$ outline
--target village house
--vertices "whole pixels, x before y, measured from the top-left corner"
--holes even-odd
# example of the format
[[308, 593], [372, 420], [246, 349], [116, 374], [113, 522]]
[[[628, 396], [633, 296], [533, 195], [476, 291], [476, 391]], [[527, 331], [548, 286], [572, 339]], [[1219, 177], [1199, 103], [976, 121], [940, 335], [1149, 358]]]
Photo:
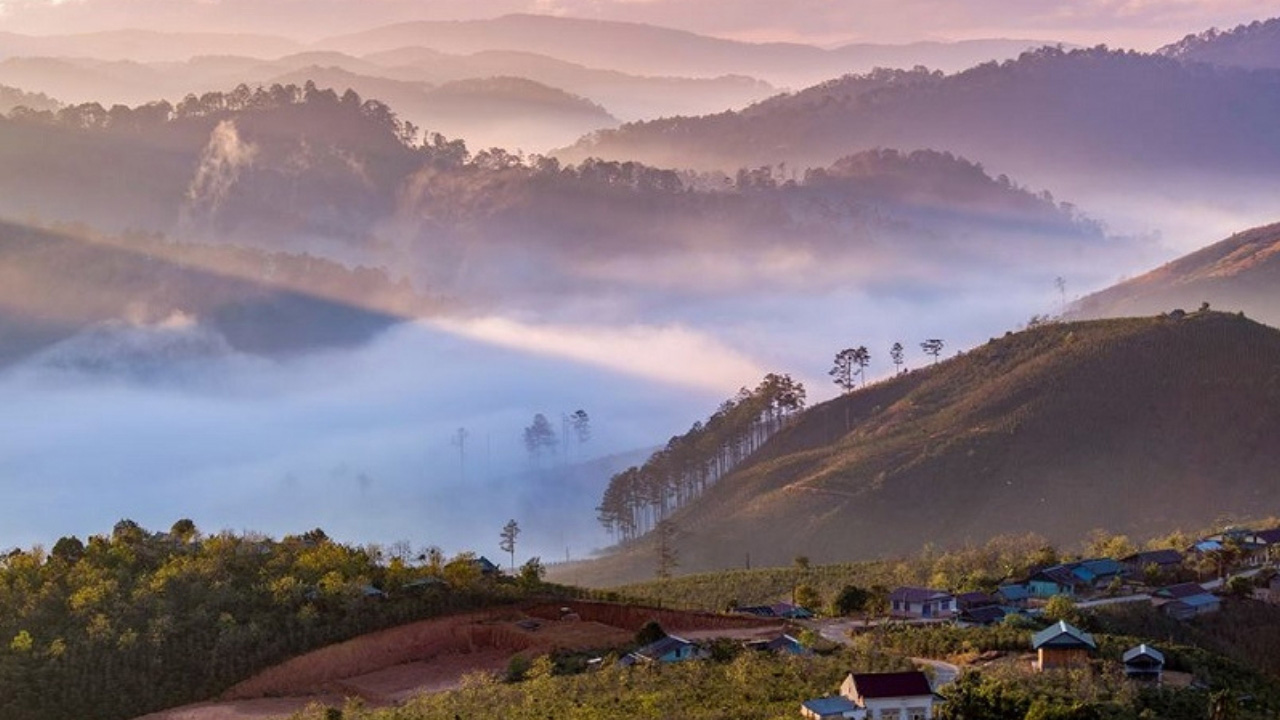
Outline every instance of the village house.
[[1160, 589], [1152, 593], [1152, 604], [1167, 616], [1180, 620], [1188, 620], [1201, 615], [1217, 612], [1221, 609], [1221, 600], [1198, 583], [1182, 583]]
[[1045, 598], [1061, 595], [1073, 597], [1087, 589], [1089, 584], [1074, 573], [1066, 565], [1055, 565], [1040, 570], [1031, 575], [1026, 586], [1032, 597]]
[[945, 619], [953, 617], [956, 612], [955, 597], [949, 592], [923, 588], [901, 587], [889, 594], [890, 613], [894, 618]]
[[1003, 605], [1014, 608], [1023, 609], [1027, 607], [1031, 594], [1027, 586], [1020, 584], [1009, 584], [998, 587], [996, 595]]
[[803, 655], [811, 654], [809, 650], [795, 637], [785, 633], [770, 639], [762, 639], [745, 642], [745, 648], [763, 652], [770, 652], [782, 654]]
[[1046, 670], [1087, 666], [1092, 652], [1096, 650], [1096, 643], [1090, 634], [1086, 633], [1063, 621], [1032, 635], [1032, 647], [1037, 653], [1035, 668], [1042, 671]]
[[1151, 567], [1155, 572], [1162, 575], [1167, 575], [1177, 571], [1182, 565], [1184, 557], [1182, 553], [1177, 550], [1169, 548], [1136, 553], [1121, 559], [1121, 563], [1124, 567], [1126, 574], [1136, 579], [1143, 579]]
[[1276, 528], [1256, 532], [1257, 539], [1263, 544], [1263, 555], [1265, 562], [1270, 563], [1280, 562], [1280, 528]]
[[619, 663], [623, 665], [632, 665], [640, 663], [671, 663], [705, 658], [706, 654], [699, 646], [688, 640], [673, 635], [669, 635], [663, 638], [636, 650], [620, 659]]
[[1002, 622], [1009, 613], [1004, 607], [997, 605], [987, 605], [985, 606], [973, 607], [961, 610], [956, 619], [960, 626], [987, 626]]
[[937, 698], [923, 672], [916, 671], [889, 673], [854, 673], [849, 675], [841, 685], [841, 694], [867, 713], [863, 716], [868, 720], [932, 720], [934, 704]]
[[1144, 644], [1142, 644], [1125, 652], [1122, 657], [1126, 678], [1140, 681], [1161, 683], [1165, 659], [1159, 651]]

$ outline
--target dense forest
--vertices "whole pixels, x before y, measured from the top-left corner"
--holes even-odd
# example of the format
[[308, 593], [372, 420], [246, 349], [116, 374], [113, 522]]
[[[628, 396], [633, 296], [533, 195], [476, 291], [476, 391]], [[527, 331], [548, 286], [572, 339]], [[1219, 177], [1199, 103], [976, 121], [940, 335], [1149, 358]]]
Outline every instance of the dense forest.
[[168, 532], [151, 532], [125, 519], [107, 535], [61, 538], [49, 551], [39, 547], [8, 552], [0, 560], [0, 716], [10, 720], [120, 719], [212, 697], [255, 672], [303, 652], [376, 630], [423, 618], [517, 600], [540, 588], [536, 568], [522, 581], [484, 577], [470, 552], [447, 559], [435, 548], [416, 553], [405, 547], [356, 547], [335, 542], [318, 530], [277, 540], [251, 534], [202, 534], [189, 519], [177, 521]]

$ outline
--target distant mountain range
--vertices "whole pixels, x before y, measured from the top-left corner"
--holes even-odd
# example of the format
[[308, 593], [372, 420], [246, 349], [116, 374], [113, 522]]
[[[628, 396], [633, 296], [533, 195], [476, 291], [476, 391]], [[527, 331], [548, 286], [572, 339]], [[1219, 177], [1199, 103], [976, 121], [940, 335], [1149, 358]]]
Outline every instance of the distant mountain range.
[[1077, 317], [1111, 317], [1152, 314], [1180, 309], [1191, 312], [1207, 301], [1215, 309], [1232, 312], [1243, 312], [1249, 317], [1280, 328], [1280, 223], [1242, 232], [1169, 263], [1155, 270], [1081, 299], [1074, 306], [1073, 315]]
[[1163, 47], [1158, 51], [1163, 55], [1183, 61], [1208, 63], [1221, 66], [1231, 66], [1247, 68], [1280, 68], [1280, 17], [1263, 21], [1257, 21], [1225, 31], [1214, 29], [1195, 35], [1189, 35], [1180, 41]]
[[924, 71], [886, 71], [850, 76], [758, 103], [739, 112], [637, 123], [595, 134], [558, 155], [569, 162], [590, 156], [614, 159], [626, 158], [662, 166], [709, 169], [764, 165], [821, 166], [837, 155], [880, 147], [945, 149], [1032, 181], [1060, 187], [1048, 180], [1065, 175], [1086, 175], [1094, 186], [1105, 187], [1161, 174], [1222, 173], [1275, 176], [1280, 163], [1280, 125], [1268, 121], [1280, 111], [1280, 74], [1185, 64], [1163, 57], [1098, 49], [1071, 51], [1042, 49], [1001, 64], [990, 63], [953, 75]]
[[[1209, 524], [1223, 514], [1257, 515], [1280, 511], [1280, 485], [1274, 470], [1280, 459], [1280, 331], [1231, 314], [1201, 312], [1188, 315], [1052, 324], [995, 339], [958, 357], [887, 380], [807, 410], [738, 469], [673, 516], [678, 557], [683, 573], [740, 566], [748, 555], [758, 565], [785, 565], [802, 553], [817, 562], [874, 558], [916, 552], [927, 543], [944, 547], [986, 540], [996, 534], [1035, 532], [1057, 542], [1071, 542], [1096, 527], [1141, 536]], [[576, 571], [594, 583], [652, 577], [654, 551], [650, 537], [600, 559], [595, 567]]]
[[495, 50], [535, 53], [590, 67], [639, 75], [659, 75], [685, 77], [713, 77], [729, 74], [747, 75], [778, 85], [801, 87], [848, 72], [869, 70], [874, 67], [911, 67], [920, 64], [953, 72], [988, 60], [1016, 56], [1019, 52], [1050, 43], [1023, 39], [996, 39], [949, 43], [918, 43], [903, 45], [853, 44], [830, 50], [796, 43], [751, 43], [714, 38], [678, 30], [642, 24], [537, 15], [515, 14], [488, 20], [419, 22], [403, 23], [321, 40], [313, 47], [363, 55], [410, 47], [426, 47], [446, 53], [467, 54]]

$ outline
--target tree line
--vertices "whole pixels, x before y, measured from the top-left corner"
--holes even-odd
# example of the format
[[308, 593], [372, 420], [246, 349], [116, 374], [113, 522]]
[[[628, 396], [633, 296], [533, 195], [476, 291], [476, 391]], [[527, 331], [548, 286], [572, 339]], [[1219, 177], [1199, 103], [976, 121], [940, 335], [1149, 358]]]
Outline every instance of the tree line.
[[643, 465], [629, 468], [611, 478], [597, 509], [599, 521], [616, 540], [626, 542], [649, 532], [676, 510], [691, 501], [753, 454], [794, 415], [804, 409], [807, 395], [803, 384], [784, 374], [769, 373], [753, 391], [743, 387], [736, 396], [726, 401], [704, 422], [696, 422], [685, 434], [672, 437], [664, 447], [651, 455]]

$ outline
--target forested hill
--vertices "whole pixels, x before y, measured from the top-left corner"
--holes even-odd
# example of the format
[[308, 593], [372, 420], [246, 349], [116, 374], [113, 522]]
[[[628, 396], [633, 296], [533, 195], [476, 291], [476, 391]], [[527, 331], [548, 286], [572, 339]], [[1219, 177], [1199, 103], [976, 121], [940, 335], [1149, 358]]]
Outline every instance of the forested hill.
[[879, 147], [945, 149], [1042, 183], [1044, 165], [1056, 172], [1088, 172], [1093, 180], [1182, 170], [1273, 174], [1280, 158], [1280, 127], [1268, 120], [1280, 110], [1280, 74], [1182, 63], [1166, 57], [1098, 48], [1070, 51], [1045, 47], [999, 64], [992, 62], [952, 75], [920, 69], [909, 71], [879, 70], [866, 75], [851, 75], [733, 112], [697, 118], [667, 118], [599, 132], [557, 155], [568, 162], [591, 156], [631, 159], [671, 167], [724, 168], [783, 163], [800, 167], [826, 164], [831, 156]]
[[[103, 232], [154, 231], [184, 242], [224, 243], [322, 257], [352, 266], [394, 267], [422, 287], [484, 304], [535, 293], [633, 288], [705, 292], [727, 283], [790, 282], [804, 274], [806, 287], [878, 283], [891, 287], [899, 279], [940, 278], [957, 284], [1010, 267], [1027, 274], [1029, 253], [1044, 267], [1082, 279], [1101, 268], [1131, 267], [1145, 247], [1106, 235], [1073, 208], [986, 173], [973, 163], [947, 153], [874, 151], [822, 163], [822, 169], [804, 173], [777, 167], [708, 174], [682, 173], [632, 162], [586, 160], [571, 167], [541, 156], [526, 158], [498, 148], [471, 153], [464, 143], [419, 130], [381, 102], [317, 87], [276, 86], [189, 97], [174, 107], [160, 102], [135, 108], [75, 105], [52, 112], [20, 111], [0, 121], [0, 216], [83, 223]], [[775, 273], [780, 253], [796, 272]], [[706, 265], [712, 272], [685, 272]]]
[[[233, 247], [173, 243], [145, 235], [107, 236], [84, 229], [45, 230], [0, 222], [0, 367], [93, 327], [123, 342], [122, 333], [160, 353], [153, 360], [176, 359], [171, 353], [217, 354], [231, 350], [271, 354], [297, 352], [324, 347], [357, 344], [394, 323], [431, 313], [436, 306], [403, 282], [393, 282], [382, 270], [353, 269], [313, 257]], [[103, 355], [84, 356], [67, 349], [48, 360], [78, 364], [108, 362]], [[128, 358], [134, 372], [144, 357]]]
[[1084, 298], [1075, 304], [1073, 314], [1079, 317], [1112, 317], [1162, 312], [1180, 308], [1192, 311], [1205, 302], [1220, 310], [1245, 312], [1249, 317], [1280, 328], [1280, 223], [1242, 232], [1171, 262], [1157, 269]]
[[1161, 48], [1158, 53], [1183, 61], [1209, 63], [1214, 65], [1250, 68], [1280, 68], [1280, 18], [1273, 18], [1265, 21], [1257, 21], [1225, 31], [1212, 29], [1199, 34], [1189, 35], [1180, 41]]
[[125, 720], [170, 707], [211, 698], [268, 667], [305, 652], [369, 632], [435, 616], [517, 601], [534, 592], [551, 592], [532, 577], [523, 582], [481, 576], [474, 552], [447, 558], [436, 548], [427, 550], [417, 562], [409, 548], [356, 547], [331, 540], [319, 529], [277, 540], [251, 533], [202, 534], [190, 520], [178, 520], [168, 532], [151, 532], [128, 520], [121, 520], [109, 534], [62, 538], [50, 549], [11, 550], [0, 557], [0, 716], [8, 720]]
[[[673, 542], [681, 573], [741, 566], [748, 554], [755, 565], [786, 565], [798, 554], [823, 562], [913, 553], [928, 543], [943, 547], [983, 541], [996, 534], [1036, 532], [1054, 541], [1068, 541], [1099, 527], [1140, 537], [1183, 527], [1202, 527], [1222, 514], [1260, 515], [1280, 511], [1279, 446], [1272, 440], [1280, 435], [1280, 332], [1231, 314], [1209, 313], [1045, 325], [998, 339], [940, 364], [887, 380], [809, 409], [775, 435], [749, 460], [673, 516]], [[652, 576], [656, 562], [653, 536], [575, 572], [603, 584]]]

